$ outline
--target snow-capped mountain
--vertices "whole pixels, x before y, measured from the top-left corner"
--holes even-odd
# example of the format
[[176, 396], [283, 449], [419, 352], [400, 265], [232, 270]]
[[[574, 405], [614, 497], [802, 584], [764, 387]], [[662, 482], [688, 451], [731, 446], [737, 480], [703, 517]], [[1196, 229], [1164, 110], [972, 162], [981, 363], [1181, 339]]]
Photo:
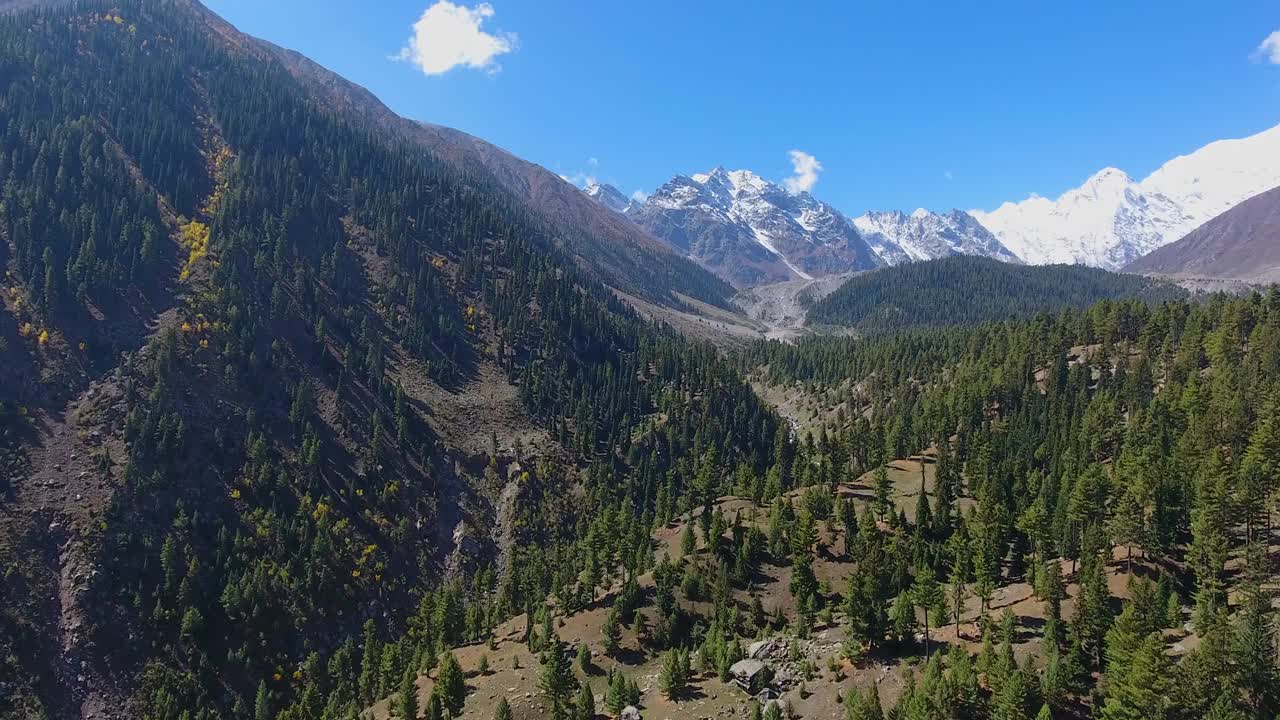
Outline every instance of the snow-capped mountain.
[[626, 197], [614, 185], [590, 182], [582, 190], [587, 196], [609, 209], [619, 213], [625, 214], [635, 206], [635, 202]]
[[628, 212], [627, 217], [740, 287], [878, 267], [886, 262], [865, 243], [851, 222], [843, 214], [805, 192], [793, 193], [746, 170], [729, 171], [718, 167], [708, 173], [675, 177], [653, 193], [644, 203]]
[[1209, 220], [1250, 197], [1280, 185], [1280, 125], [1250, 137], [1211, 143], [1188, 155], [1175, 158], [1138, 183], [1118, 168], [1104, 169], [1055, 200], [1034, 195], [1019, 203], [1007, 202], [992, 212], [970, 211], [972, 215], [1016, 255], [1031, 264], [1080, 263], [1114, 270], [1164, 245], [1176, 241]]
[[936, 213], [920, 208], [909, 214], [899, 211], [869, 212], [851, 221], [864, 239], [878, 255], [891, 264], [940, 258], [951, 255], [974, 255], [987, 257], [1006, 262], [1021, 264], [1021, 260], [973, 217], [964, 211], [954, 210], [947, 213]]

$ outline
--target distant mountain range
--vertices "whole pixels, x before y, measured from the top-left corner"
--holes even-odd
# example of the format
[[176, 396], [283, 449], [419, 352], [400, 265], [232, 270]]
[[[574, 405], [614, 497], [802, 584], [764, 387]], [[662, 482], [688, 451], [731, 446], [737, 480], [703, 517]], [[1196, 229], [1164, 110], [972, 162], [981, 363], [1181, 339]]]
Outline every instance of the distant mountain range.
[[1011, 262], [1020, 260], [973, 218], [959, 209], [942, 215], [920, 209], [909, 215], [898, 212], [872, 213], [854, 220], [807, 192], [792, 192], [747, 170], [730, 171], [718, 167], [707, 173], [673, 177], [640, 204], [627, 199], [610, 185], [589, 185], [583, 192], [602, 205], [619, 212], [654, 235], [740, 287], [831, 275], [953, 255], [980, 255]]
[[959, 210], [941, 214], [922, 209], [918, 209], [909, 214], [897, 211], [867, 213], [853, 220], [854, 225], [876, 252], [890, 264], [933, 259], [956, 255], [980, 256], [1017, 264], [1023, 261], [1005, 246], [988, 230], [970, 214]]
[[1178, 239], [1245, 200], [1280, 185], [1280, 125], [1244, 139], [1217, 141], [1167, 163], [1139, 183], [1117, 168], [1105, 168], [1055, 200], [1034, 195], [1019, 203], [1006, 202], [994, 211], [911, 212], [870, 212], [853, 219], [807, 192], [792, 192], [747, 170], [716, 169], [704, 174], [675, 176], [642, 202], [633, 201], [608, 184], [591, 184], [583, 191], [596, 202], [626, 217], [676, 249], [740, 287], [816, 277], [958, 255], [985, 257], [1012, 263], [1041, 264], [1078, 264], [1117, 270]]
[[1207, 221], [1255, 195], [1280, 185], [1280, 125], [1244, 139], [1218, 141], [1169, 161], [1139, 183], [1117, 168], [1102, 169], [1078, 188], [1065, 192], [1056, 201], [1034, 195], [1019, 203], [1005, 203], [992, 212], [969, 211], [1019, 257], [1031, 264], [1076, 263], [1116, 270], [1166, 244], [1178, 240]]

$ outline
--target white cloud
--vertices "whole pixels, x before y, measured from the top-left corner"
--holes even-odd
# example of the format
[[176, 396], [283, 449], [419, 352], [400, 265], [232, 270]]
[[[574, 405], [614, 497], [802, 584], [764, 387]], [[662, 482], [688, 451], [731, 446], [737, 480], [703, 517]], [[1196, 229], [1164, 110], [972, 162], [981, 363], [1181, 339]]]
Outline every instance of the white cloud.
[[630, 199], [638, 203], [644, 203], [648, 199], [649, 195], [641, 190], [636, 190], [631, 194]]
[[1253, 57], [1255, 61], [1266, 62], [1271, 64], [1280, 65], [1280, 30], [1276, 30], [1269, 35], [1258, 47], [1254, 52]]
[[817, 183], [819, 174], [823, 169], [822, 164], [812, 155], [800, 150], [790, 150], [789, 154], [794, 171], [792, 176], [784, 180], [785, 187], [792, 192], [807, 192]]
[[560, 174], [561, 179], [580, 188], [584, 188], [594, 184], [598, 184], [597, 177], [592, 173], [585, 171], [578, 171], [571, 175]]
[[943, 173], [943, 178], [949, 181], [954, 179], [954, 176], [952, 170], [945, 170]]
[[446, 0], [439, 0], [426, 9], [418, 21], [412, 26], [413, 34], [395, 59], [412, 63], [427, 75], [438, 75], [458, 67], [468, 67], [496, 72], [499, 68], [495, 61], [498, 56], [515, 50], [518, 39], [515, 34], [499, 31], [490, 34], [482, 29], [482, 25], [495, 14], [493, 7], [487, 3], [481, 3], [472, 8], [455, 4]]

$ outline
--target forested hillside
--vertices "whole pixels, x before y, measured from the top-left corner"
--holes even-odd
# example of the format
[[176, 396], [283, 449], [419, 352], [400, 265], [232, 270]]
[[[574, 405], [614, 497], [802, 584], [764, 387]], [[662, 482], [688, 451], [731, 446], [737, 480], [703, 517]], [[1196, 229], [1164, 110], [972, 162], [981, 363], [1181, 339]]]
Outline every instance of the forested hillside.
[[[378, 696], [380, 684], [356, 683], [361, 633], [407, 639], [375, 669], [379, 683], [396, 682], [427, 650], [457, 644], [546, 595], [578, 523], [593, 516], [564, 501], [582, 487], [585, 461], [609, 482], [593, 490], [591, 507], [639, 508], [658, 477], [685, 478], [684, 459], [714, 437], [723, 462], [762, 469], [776, 421], [714, 353], [641, 321], [599, 282], [609, 269], [582, 269], [550, 228], [506, 194], [315, 100], [283, 66], [215, 26], [190, 2], [71, 3], [0, 17], [1, 259], [5, 266], [1, 408], [7, 463], [2, 510], [4, 713], [17, 716], [237, 717], [319, 702], [333, 717], [350, 715]], [[502, 421], [487, 421], [485, 400], [511, 386], [518, 400], [513, 423], [543, 428], [538, 448], [526, 448]], [[479, 408], [460, 423], [441, 423], [442, 412], [463, 401]], [[466, 436], [493, 427], [483, 443]]]
[[[792, 346], [761, 343], [743, 363], [776, 383], [805, 383], [839, 409], [817, 445], [836, 463], [852, 462], [856, 471], [926, 447], [937, 450], [937, 486], [894, 525], [913, 569], [880, 582], [873, 618], [883, 624], [891, 597], [928, 606], [936, 596], [931, 584], [948, 579], [947, 599], [973, 593], [986, 600], [994, 588], [1024, 577], [1044, 606], [1038, 649], [1017, 663], [987, 670], [989, 694], [972, 688], [965, 660], [932, 666], [898, 703], [899, 718], [1029, 717], [1044, 704], [1040, 717], [1166, 718], [1273, 717], [1278, 703], [1272, 596], [1275, 573], [1274, 505], [1280, 481], [1280, 292], [1240, 299], [1219, 298], [1203, 304], [1112, 302], [1035, 321], [910, 334], [877, 340], [809, 339]], [[1061, 611], [1063, 577], [1077, 585], [1069, 617]], [[855, 573], [850, 589], [859, 606], [868, 601]], [[1121, 569], [1133, 578], [1121, 584], [1112, 580]], [[881, 624], [864, 641], [878, 642]]]
[[1039, 313], [1070, 307], [1082, 308], [1101, 300], [1137, 297], [1158, 300], [1179, 297], [1184, 293], [1175, 286], [1152, 279], [1116, 274], [1095, 268], [1068, 265], [1034, 266], [1013, 265], [985, 258], [965, 256], [905, 264], [851, 277], [842, 287], [811, 306], [806, 317], [810, 325], [840, 325], [868, 333], [951, 326], [1032, 317]]

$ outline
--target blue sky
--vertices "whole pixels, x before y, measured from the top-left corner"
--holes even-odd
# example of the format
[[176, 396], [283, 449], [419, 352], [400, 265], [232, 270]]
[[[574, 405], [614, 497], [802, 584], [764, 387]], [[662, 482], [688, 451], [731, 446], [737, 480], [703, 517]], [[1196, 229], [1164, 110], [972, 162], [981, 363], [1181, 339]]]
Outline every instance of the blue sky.
[[[1117, 166], [1139, 179], [1170, 158], [1217, 139], [1244, 136], [1280, 124], [1280, 33], [1280, 4], [1273, 0], [1082, 2], [833, 2], [504, 0], [439, 5], [433, 0], [207, 0], [210, 7], [247, 32], [294, 49], [367, 88], [404, 116], [461, 128], [569, 177], [595, 176], [629, 193], [652, 190], [674, 174], [700, 172], [719, 164], [782, 180], [793, 172], [789, 151], [802, 150], [822, 163], [813, 193], [850, 214], [870, 209], [987, 208], [1034, 193], [1055, 196], [1105, 166]], [[440, 72], [455, 57], [470, 62]]]

